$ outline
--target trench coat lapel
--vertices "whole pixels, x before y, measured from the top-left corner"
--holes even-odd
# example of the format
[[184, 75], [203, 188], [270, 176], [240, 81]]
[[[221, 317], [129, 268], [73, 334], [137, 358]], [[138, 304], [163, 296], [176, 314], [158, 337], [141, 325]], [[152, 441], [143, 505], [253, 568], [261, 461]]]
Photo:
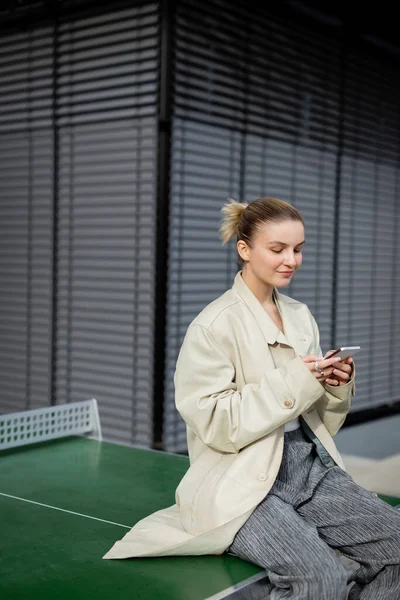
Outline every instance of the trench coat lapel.
[[275, 292], [278, 302], [284, 327], [284, 334], [280, 333], [279, 341], [292, 347], [299, 356], [304, 356], [308, 354], [312, 343], [312, 334], [305, 332], [294, 309], [292, 307], [288, 302], [283, 301], [275, 287]]
[[267, 344], [272, 345], [277, 342], [292, 347], [301, 357], [307, 354], [312, 340], [311, 335], [306, 333], [300, 328], [297, 322], [297, 315], [287, 302], [282, 299], [277, 289], [274, 289], [282, 319], [284, 327], [284, 334], [280, 331], [261, 304], [242, 279], [242, 271], [239, 271], [234, 279], [233, 289], [242, 299], [246, 304], [253, 315], [262, 331]]
[[233, 289], [242, 299], [250, 310], [261, 329], [267, 343], [272, 345], [277, 341], [279, 336], [283, 336], [280, 330], [274, 323], [266, 311], [250, 289], [245, 283], [242, 278], [242, 271], [239, 271], [235, 277]]

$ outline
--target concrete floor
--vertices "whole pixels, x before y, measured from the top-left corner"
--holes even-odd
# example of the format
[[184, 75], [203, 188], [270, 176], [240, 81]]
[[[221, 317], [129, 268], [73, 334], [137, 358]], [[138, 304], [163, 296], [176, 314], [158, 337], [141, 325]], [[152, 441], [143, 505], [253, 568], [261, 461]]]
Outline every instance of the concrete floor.
[[357, 483], [370, 490], [391, 496], [400, 497], [400, 416], [378, 419], [361, 425], [343, 428], [335, 437], [335, 442], [342, 456], [347, 470]]

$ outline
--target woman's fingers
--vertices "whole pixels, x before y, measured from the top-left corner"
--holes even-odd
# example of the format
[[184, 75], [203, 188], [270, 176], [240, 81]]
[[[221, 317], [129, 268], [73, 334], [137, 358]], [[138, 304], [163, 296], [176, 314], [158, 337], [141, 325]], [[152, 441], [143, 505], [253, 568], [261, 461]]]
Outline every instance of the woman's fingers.
[[350, 377], [349, 373], [346, 372], [338, 369], [334, 369], [333, 372], [334, 375], [340, 379], [347, 382], [348, 380], [349, 382]]
[[308, 355], [302, 358], [307, 367], [316, 379], [321, 382], [325, 382], [327, 377], [331, 377], [333, 373], [334, 365], [340, 361], [340, 357], [335, 357], [331, 359], [325, 359], [317, 355]]
[[312, 371], [312, 373], [315, 377], [316, 379], [320, 380], [324, 380], [326, 376], [326, 375], [325, 371], [321, 372], [321, 373], [316, 371]]
[[341, 362], [341, 359], [338, 357], [334, 357], [330, 358], [317, 361], [318, 363], [319, 368], [324, 370], [325, 369]]
[[319, 373], [317, 372], [321, 377], [321, 378], [325, 379], [328, 377], [332, 376], [334, 371], [334, 367], [328, 367], [330, 368], [325, 368], [323, 369], [323, 373]]
[[317, 362], [320, 369], [324, 369], [329, 367], [341, 361], [340, 357], [334, 357], [326, 359], [320, 356], [314, 355], [308, 355], [303, 357], [302, 357], [304, 362], [307, 364], [310, 364], [315, 366], [316, 361]]
[[[353, 365], [354, 361], [352, 357], [349, 357], [343, 360], [343, 364]], [[333, 350], [331, 350], [326, 353], [324, 358], [329, 358], [332, 352], [336, 352]]]
[[308, 355], [303, 357], [302, 357], [304, 362], [307, 363], [314, 363], [314, 362], [323, 360], [323, 357], [316, 355]]
[[302, 358], [307, 367], [315, 378], [322, 383], [326, 383], [333, 386], [341, 385], [347, 383], [350, 379], [353, 367], [353, 358], [348, 358], [343, 361], [337, 356], [330, 358], [326, 358], [316, 355], [307, 355]]
[[352, 370], [352, 366], [343, 362], [339, 363], [338, 362], [335, 366], [336, 369], [346, 372], [346, 373], [351, 374]]

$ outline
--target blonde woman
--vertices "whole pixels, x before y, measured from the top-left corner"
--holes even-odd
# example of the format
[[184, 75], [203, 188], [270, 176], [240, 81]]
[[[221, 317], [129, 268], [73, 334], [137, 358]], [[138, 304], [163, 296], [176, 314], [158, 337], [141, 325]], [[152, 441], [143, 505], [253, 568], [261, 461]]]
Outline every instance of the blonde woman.
[[277, 291], [289, 284], [301, 264], [305, 235], [302, 215], [290, 204], [273, 198], [261, 198], [248, 204], [231, 201], [223, 208], [224, 218], [221, 230], [223, 244], [235, 238], [242, 270], [237, 273], [232, 288], [205, 308], [189, 326], [178, 358], [175, 376], [176, 406], [186, 423], [190, 467], [176, 490], [176, 504], [141, 520], [104, 558], [185, 554], [218, 554], [227, 551], [266, 569], [271, 584], [270, 599], [321, 600], [345, 600], [350, 573], [337, 556], [336, 549], [360, 564], [349, 597], [353, 600], [400, 600], [400, 515], [371, 493], [356, 485], [346, 473], [332, 438], [343, 424], [354, 392], [354, 365], [352, 359], [330, 358], [321, 354], [317, 325], [307, 306]]

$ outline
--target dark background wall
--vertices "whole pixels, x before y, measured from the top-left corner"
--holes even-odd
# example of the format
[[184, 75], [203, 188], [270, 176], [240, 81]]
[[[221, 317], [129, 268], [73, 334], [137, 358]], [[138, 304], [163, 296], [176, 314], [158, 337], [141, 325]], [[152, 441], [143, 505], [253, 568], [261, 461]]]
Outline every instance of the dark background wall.
[[308, 304], [319, 322], [323, 349], [345, 344], [360, 344], [364, 348], [357, 363], [359, 383], [352, 410], [367, 419], [375, 410], [394, 411], [399, 401], [398, 341], [400, 337], [399, 160], [400, 146], [398, 50], [388, 24], [367, 11], [356, 21], [325, 3], [323, 14], [316, 3], [273, 2], [261, 9], [251, 3], [185, 0], [156, 4], [68, 2], [9, 5], [3, 12], [0, 72], [0, 356], [1, 408], [2, 412], [93, 397], [99, 400], [102, 421], [107, 439], [185, 451], [185, 427], [173, 404], [173, 372], [179, 347], [188, 324], [205, 305], [229, 287], [238, 268], [234, 246], [221, 248], [218, 236], [221, 207], [228, 197], [246, 200], [269, 194], [291, 201], [305, 214], [307, 239], [304, 265], [287, 292]]

